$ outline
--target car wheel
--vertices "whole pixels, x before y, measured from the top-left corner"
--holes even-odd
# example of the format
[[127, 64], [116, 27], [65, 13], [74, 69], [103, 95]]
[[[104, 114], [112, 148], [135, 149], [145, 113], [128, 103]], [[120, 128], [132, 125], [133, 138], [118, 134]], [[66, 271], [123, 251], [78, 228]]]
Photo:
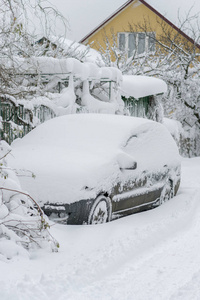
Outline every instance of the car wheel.
[[168, 179], [168, 180], [164, 186], [164, 187], [161, 193], [160, 199], [160, 203], [159, 203], [160, 205], [165, 202], [169, 200], [174, 197], [174, 189], [172, 180]]
[[102, 195], [98, 197], [97, 197], [90, 211], [88, 219], [88, 224], [100, 224], [108, 222], [111, 220], [111, 211], [112, 211], [111, 207], [112, 207], [110, 198], [109, 198]]

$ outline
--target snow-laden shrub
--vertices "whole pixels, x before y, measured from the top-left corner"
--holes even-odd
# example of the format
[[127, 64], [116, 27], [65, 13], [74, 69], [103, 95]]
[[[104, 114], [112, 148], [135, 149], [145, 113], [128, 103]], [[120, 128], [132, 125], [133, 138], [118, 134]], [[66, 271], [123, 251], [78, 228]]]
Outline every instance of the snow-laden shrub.
[[20, 184], [14, 170], [10, 169], [6, 162], [6, 157], [11, 151], [10, 146], [4, 141], [0, 141], [0, 260], [10, 259], [14, 256], [19, 254], [28, 255], [28, 250], [38, 248], [46, 248], [53, 251], [57, 251], [58, 244], [50, 234], [48, 230], [49, 226], [44, 216], [42, 211], [35, 201], [26, 193], [22, 191]]

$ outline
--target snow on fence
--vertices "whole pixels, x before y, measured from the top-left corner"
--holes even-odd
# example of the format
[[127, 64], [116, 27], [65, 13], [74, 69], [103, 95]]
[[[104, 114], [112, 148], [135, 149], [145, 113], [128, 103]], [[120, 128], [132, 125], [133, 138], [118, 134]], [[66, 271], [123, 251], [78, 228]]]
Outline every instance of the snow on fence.
[[10, 145], [14, 139], [23, 137], [25, 135], [29, 132], [34, 128], [33, 122], [33, 118], [38, 118], [38, 123], [42, 123], [48, 119], [52, 118], [56, 116], [54, 112], [48, 107], [43, 105], [35, 106], [33, 110], [25, 109], [24, 105], [20, 104], [15, 106], [14, 103], [7, 102], [6, 100], [1, 98], [0, 101], [0, 114], [2, 126], [0, 138], [6, 140]]
[[[106, 112], [114, 113], [119, 109], [118, 98], [114, 98], [111, 89], [111, 82], [119, 82], [121, 72], [113, 68], [104, 68], [100, 69], [92, 63], [85, 64], [85, 65], [74, 59], [68, 59], [67, 69], [59, 70], [59, 64], [57, 64], [57, 68], [50, 65], [46, 68], [44, 67], [43, 72], [50, 72], [50, 67], [52, 72], [70, 71], [72, 73], [43, 73], [39, 74], [31, 73], [19, 73], [18, 76], [31, 76], [31, 79], [39, 75], [44, 84], [43, 89], [43, 93], [48, 92], [54, 88], [59, 83], [63, 83], [63, 80], [67, 86], [63, 88], [60, 94], [54, 93], [51, 94], [51, 100], [46, 97], [36, 97], [28, 101], [26, 100], [11, 101], [7, 98], [7, 102], [3, 97], [0, 101], [0, 112], [2, 127], [0, 138], [5, 140], [10, 144], [16, 137], [22, 137], [35, 127], [37, 125], [51, 118], [61, 115], [83, 111], [86, 112]], [[93, 86], [93, 80], [101, 80], [104, 82], [109, 82], [108, 102], [98, 100], [100, 99], [95, 99], [90, 93], [89, 85]], [[79, 80], [84, 88], [81, 97], [80, 95], [81, 105], [77, 105], [76, 101], [78, 97], [75, 92], [74, 80]], [[39, 64], [39, 72], [42, 71], [42, 66]], [[61, 63], [60, 60], [56, 60], [57, 63]], [[48, 59], [47, 62], [51, 62], [53, 61]], [[44, 59], [40, 60], [43, 64]], [[109, 100], [115, 103], [109, 103]], [[85, 78], [89, 75], [89, 79]], [[41, 103], [48, 103], [45, 105]]]
[[122, 80], [122, 74], [120, 70], [116, 68], [112, 67], [98, 67], [96, 64], [88, 62], [83, 63], [78, 60], [74, 58], [59, 59], [50, 57], [32, 57], [27, 59], [16, 57], [13, 64], [13, 67], [18, 70], [18, 74], [25, 75], [23, 74], [34, 75], [42, 75], [40, 76], [49, 75], [55, 75], [60, 76], [61, 79], [66, 77], [66, 75], [73, 74], [77, 78], [81, 79], [82, 81], [87, 80], [96, 80], [105, 79], [109, 81], [114, 81], [118, 83]]

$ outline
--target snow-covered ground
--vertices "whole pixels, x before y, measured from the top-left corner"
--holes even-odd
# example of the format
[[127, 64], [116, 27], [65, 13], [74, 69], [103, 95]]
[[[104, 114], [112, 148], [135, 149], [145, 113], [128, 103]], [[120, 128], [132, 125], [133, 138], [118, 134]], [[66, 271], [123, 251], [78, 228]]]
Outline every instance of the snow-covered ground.
[[60, 249], [58, 253], [50, 253], [46, 250], [40, 250], [30, 253], [30, 259], [20, 255], [7, 262], [0, 262], [0, 300], [7, 300], [85, 300], [106, 300], [111, 299], [150, 300], [200, 300], [200, 157], [189, 159], [182, 159], [182, 180], [180, 189], [176, 197], [156, 209], [127, 217], [101, 225], [90, 225], [74, 226], [56, 225], [52, 226], [51, 232], [60, 243]]

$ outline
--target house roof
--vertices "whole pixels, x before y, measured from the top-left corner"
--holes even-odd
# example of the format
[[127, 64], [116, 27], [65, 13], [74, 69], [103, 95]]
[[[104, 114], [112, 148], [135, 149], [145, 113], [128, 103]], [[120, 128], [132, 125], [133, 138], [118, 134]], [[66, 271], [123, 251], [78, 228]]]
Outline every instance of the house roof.
[[[163, 7], [165, 7], [165, 11], [163, 8], [162, 10], [162, 4], [160, 7], [159, 5], [159, 1], [154, 0], [150, 0], [144, 1], [145, 0], [140, 0], [141, 4], [142, 3], [172, 27], [176, 30], [183, 36], [187, 39], [192, 42], [194, 42], [192, 38], [184, 32], [177, 27], [173, 22], [164, 16], [164, 15], [166, 12], [167, 6], [163, 5]], [[84, 37], [79, 41], [82, 43], [85, 41], [106, 24], [110, 21], [116, 16], [120, 13], [126, 8], [133, 2], [136, 0], [129, 0], [126, 2], [116, 10], [96, 27]], [[163, 10], [163, 13], [161, 13], [156, 9], [158, 7], [162, 12]], [[176, 20], [178, 16], [177, 15], [179, 11], [177, 9], [176, 14], [176, 18], [175, 16]], [[196, 8], [200, 10], [200, 5], [197, 5]], [[193, 7], [194, 9], [194, 7], [191, 2], [191, 12]], [[156, 8], [152, 7], [154, 3]], [[200, 48], [200, 45], [197, 45], [198, 48]], [[170, 18], [173, 19], [173, 18], [174, 17]]]

